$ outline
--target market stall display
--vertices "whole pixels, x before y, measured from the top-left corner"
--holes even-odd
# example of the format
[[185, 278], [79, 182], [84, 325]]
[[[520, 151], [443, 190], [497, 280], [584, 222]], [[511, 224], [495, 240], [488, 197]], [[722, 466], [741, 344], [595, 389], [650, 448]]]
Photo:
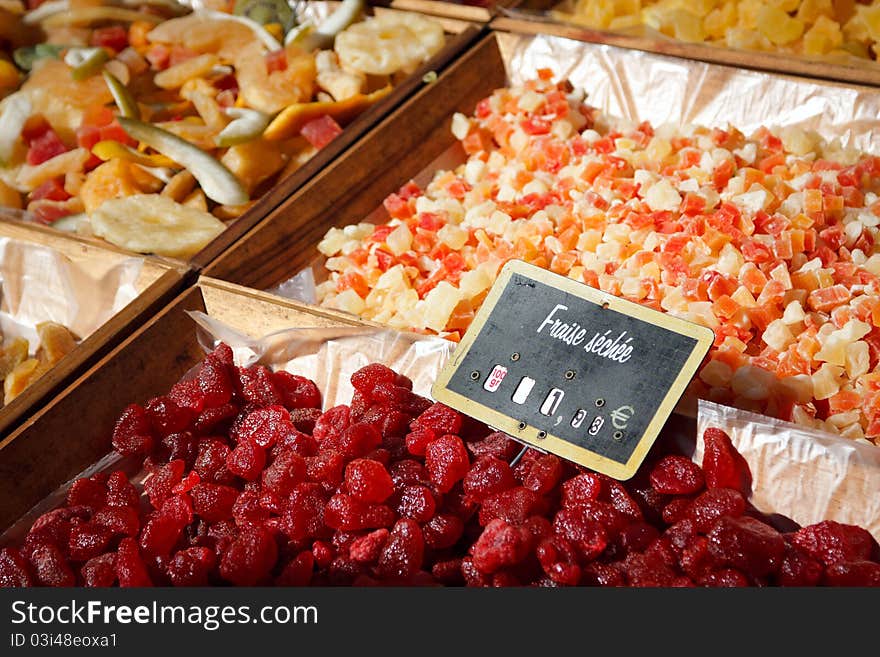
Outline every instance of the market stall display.
[[[255, 219], [291, 190], [292, 176], [308, 161], [335, 141], [324, 162], [341, 152], [348, 142], [335, 142], [347, 126], [383, 100], [386, 110], [407, 94], [412, 74], [447, 48], [447, 37], [439, 21], [407, 12], [387, 12], [365, 17], [363, 0], [348, 0], [342, 4], [315, 3], [310, 21], [285, 3], [238, 3], [233, 13], [164, 2], [133, 8], [110, 2], [80, 6], [62, 0], [44, 3], [19, 15], [4, 8], [3, 20], [29, 30], [32, 38], [5, 54], [10, 81], [0, 105], [3, 206], [26, 209], [31, 219], [62, 229], [97, 236], [125, 249], [189, 260], [201, 252], [243, 214]], [[349, 135], [349, 140], [368, 127], [368, 119]]]

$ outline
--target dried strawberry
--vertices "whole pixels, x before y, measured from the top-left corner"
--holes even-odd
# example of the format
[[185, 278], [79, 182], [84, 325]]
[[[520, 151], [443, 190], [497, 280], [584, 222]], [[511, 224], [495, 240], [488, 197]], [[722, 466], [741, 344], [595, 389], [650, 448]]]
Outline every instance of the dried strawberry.
[[291, 450], [282, 450], [262, 474], [262, 482], [264, 487], [277, 495], [288, 495], [292, 492], [295, 485], [305, 480], [307, 468], [305, 459]]
[[387, 527], [394, 524], [395, 514], [390, 508], [384, 505], [361, 502], [347, 494], [336, 494], [328, 501], [324, 509], [324, 522], [327, 526], [338, 530], [349, 531]]
[[183, 460], [187, 465], [187, 467], [191, 467], [198, 453], [198, 438], [190, 431], [174, 433], [169, 434], [162, 439], [160, 452], [162, 460], [168, 461], [178, 459]]
[[479, 523], [485, 527], [493, 518], [501, 518], [511, 523], [518, 524], [523, 523], [528, 517], [542, 513], [545, 508], [545, 503], [537, 493], [523, 487], [516, 487], [485, 498], [479, 511]]
[[190, 586], [208, 586], [210, 574], [216, 563], [216, 556], [210, 549], [202, 547], [191, 547], [176, 552], [167, 565], [166, 572], [172, 584], [177, 587]]
[[144, 490], [148, 496], [151, 504], [155, 508], [160, 508], [165, 499], [172, 494], [172, 489], [181, 481], [186, 467], [184, 461], [180, 460], [174, 460], [160, 467], [151, 474], [144, 484]]
[[436, 509], [436, 502], [434, 496], [428, 488], [423, 486], [416, 485], [414, 486], [407, 486], [402, 490], [397, 507], [397, 513], [402, 517], [410, 518], [420, 523], [424, 523], [430, 520], [434, 514]]
[[576, 586], [580, 581], [583, 573], [578, 562], [578, 554], [570, 542], [560, 536], [554, 535], [541, 540], [536, 550], [536, 555], [545, 573], [557, 584], [572, 586]]
[[152, 426], [146, 410], [138, 404], [130, 404], [122, 413], [116, 423], [113, 431], [112, 440], [113, 448], [123, 456], [146, 455], [152, 451], [154, 443], [154, 437], [152, 433]]
[[606, 564], [594, 561], [584, 566], [582, 578], [583, 582], [589, 585], [608, 587], [622, 587], [626, 585], [626, 579], [623, 567], [621, 562], [608, 563]]
[[422, 463], [412, 459], [401, 459], [391, 464], [389, 470], [395, 489], [399, 490], [408, 485], [423, 484], [429, 481], [427, 473]]
[[75, 585], [75, 576], [60, 549], [54, 545], [46, 544], [37, 547], [32, 551], [30, 559], [38, 582], [43, 586], [58, 587], [69, 587]]
[[236, 423], [231, 432], [233, 439], [240, 445], [244, 443], [251, 443], [262, 448], [269, 448], [277, 442], [284, 439], [287, 435], [297, 431], [290, 419], [289, 412], [281, 405], [272, 405], [266, 407], [256, 408], [247, 413], [241, 421]]
[[693, 500], [687, 508], [686, 513], [687, 517], [693, 521], [698, 531], [703, 532], [708, 532], [718, 518], [725, 516], [741, 517], [745, 510], [745, 501], [740, 493], [736, 490], [728, 488], [711, 488], [702, 493]]
[[638, 587], [672, 587], [677, 579], [676, 573], [658, 558], [646, 554], [630, 553], [623, 561], [622, 566], [629, 586]]
[[116, 471], [111, 474], [107, 482], [107, 495], [106, 502], [108, 506], [138, 508], [140, 504], [138, 492], [128, 479], [126, 475], [120, 471]]
[[337, 440], [338, 449], [346, 458], [351, 459], [363, 457], [382, 444], [382, 436], [379, 430], [371, 424], [364, 422], [357, 422], [344, 429]]
[[181, 537], [183, 528], [177, 519], [173, 517], [159, 514], [154, 516], [146, 522], [140, 534], [139, 543], [142, 553], [146, 557], [168, 556]]
[[708, 534], [709, 550], [719, 565], [729, 564], [753, 577], [764, 577], [778, 570], [786, 550], [784, 539], [775, 529], [756, 519], [747, 516], [736, 518], [725, 516], [718, 519]]
[[229, 486], [209, 483], [201, 483], [191, 490], [192, 505], [194, 512], [203, 519], [209, 522], [217, 522], [230, 518], [234, 504], [239, 494], [238, 490]]
[[71, 527], [68, 545], [68, 553], [71, 560], [80, 561], [85, 561], [103, 553], [113, 535], [111, 530], [99, 524], [89, 522], [75, 525]]
[[608, 534], [604, 526], [596, 520], [589, 518], [586, 514], [570, 509], [562, 509], [554, 516], [553, 525], [554, 532], [571, 543], [584, 561], [589, 561], [597, 557], [604, 551], [608, 544]]
[[463, 441], [457, 436], [447, 434], [429, 444], [426, 450], [425, 465], [432, 483], [437, 487], [440, 492], [447, 492], [469, 472], [469, 459]]
[[107, 476], [96, 476], [89, 478], [81, 478], [74, 481], [67, 493], [66, 502], [67, 506], [86, 506], [94, 510], [99, 509], [106, 504], [107, 490], [106, 486]]
[[538, 456], [531, 462], [527, 472], [524, 476], [521, 484], [526, 488], [534, 491], [541, 495], [549, 493], [556, 485], [560, 479], [563, 473], [563, 467], [561, 461], [557, 456], [550, 454], [543, 454]]
[[218, 438], [206, 438], [200, 441], [198, 448], [198, 454], [193, 464], [193, 468], [204, 482], [226, 484], [231, 483], [233, 476], [226, 467], [227, 460], [231, 451], [228, 445], [222, 440]]
[[457, 543], [462, 536], [464, 531], [464, 523], [458, 516], [446, 513], [436, 515], [432, 518], [424, 525], [422, 529], [425, 542], [428, 547], [438, 550], [451, 547]]
[[384, 365], [378, 363], [374, 363], [363, 367], [352, 374], [350, 381], [355, 390], [361, 393], [369, 398], [372, 391], [376, 386], [384, 383], [395, 385], [397, 376], [393, 370]]
[[410, 454], [417, 456], [424, 456], [428, 445], [439, 437], [433, 430], [425, 428], [426, 429], [417, 429], [406, 434], [405, 439], [407, 449]]
[[323, 450], [315, 456], [306, 459], [307, 477], [313, 482], [322, 484], [328, 490], [334, 490], [343, 481], [343, 473], [345, 465], [345, 459], [341, 454], [333, 450]]
[[316, 424], [322, 413], [320, 409], [304, 408], [290, 409], [290, 419], [295, 428], [299, 431], [310, 435], [314, 432]]
[[657, 528], [647, 522], [641, 521], [635, 521], [626, 526], [620, 533], [619, 540], [625, 551], [629, 551], [640, 552], [645, 550], [659, 535]]
[[435, 403], [417, 417], [412, 424], [412, 429], [431, 429], [438, 435], [443, 435], [448, 434], [457, 435], [461, 428], [462, 424], [462, 417], [458, 412], [451, 408], [439, 403]]
[[826, 568], [824, 581], [827, 586], [860, 587], [880, 587], [880, 563], [864, 560], [855, 561], [839, 561]]
[[145, 406], [145, 410], [150, 421], [155, 435], [164, 437], [170, 434], [184, 431], [189, 427], [194, 417], [193, 411], [187, 407], [178, 405], [172, 398], [165, 396], [159, 396], [148, 401]]
[[[687, 497], [678, 497], [671, 500], [663, 508], [661, 517], [664, 523], [668, 525], [672, 525], [688, 517], [688, 511], [692, 504], [692, 499]], [[726, 490], [724, 489], [716, 489], [719, 490]]]
[[388, 529], [382, 528], [371, 532], [354, 540], [349, 547], [349, 555], [351, 559], [360, 563], [373, 563], [377, 562], [383, 549], [387, 542], [390, 534]]
[[294, 428], [294, 431], [288, 433], [281, 438], [275, 445], [272, 450], [272, 455], [274, 459], [281, 450], [289, 450], [304, 458], [314, 456], [318, 453], [318, 446], [313, 437]]
[[222, 577], [233, 584], [239, 586], [254, 586], [265, 582], [277, 560], [278, 552], [275, 540], [271, 533], [262, 527], [250, 527], [243, 530], [232, 542], [223, 554], [219, 566], [219, 572]]
[[228, 429], [232, 421], [238, 415], [238, 406], [233, 403], [227, 403], [220, 406], [209, 408], [200, 412], [193, 423], [193, 430], [202, 435], [210, 433], [225, 433]]
[[343, 405], [339, 405], [325, 411], [316, 421], [313, 432], [313, 436], [320, 445], [325, 441], [330, 440], [331, 442], [339, 438], [344, 430], [350, 425], [350, 407]]
[[704, 482], [703, 474], [699, 466], [689, 459], [682, 456], [669, 455], [660, 459], [651, 471], [650, 476], [651, 484], [657, 492], [673, 495], [687, 495], [699, 492], [703, 488]]
[[749, 586], [749, 581], [745, 574], [735, 569], [729, 568], [725, 568], [709, 572], [700, 582], [703, 586], [710, 587], [722, 587], [726, 588], [739, 587], [745, 587]]
[[380, 554], [376, 570], [381, 577], [388, 578], [406, 578], [411, 577], [420, 570], [424, 557], [424, 541], [420, 527], [416, 522], [410, 519], [404, 518], [395, 523], [386, 543]]
[[494, 573], [502, 568], [517, 564], [524, 560], [529, 553], [533, 544], [533, 537], [525, 527], [512, 525], [500, 519], [493, 519], [484, 529], [482, 533], [470, 550], [475, 568], [482, 573], [489, 574]]
[[84, 586], [89, 587], [111, 587], [117, 582], [116, 565], [116, 553], [106, 553], [101, 555], [94, 557], [85, 562], [80, 569], [80, 575], [83, 581]]
[[27, 561], [17, 549], [9, 547], [0, 549], [0, 588], [21, 587], [29, 587], [34, 585], [34, 578], [31, 571], [31, 568]]
[[266, 457], [265, 450], [261, 447], [251, 442], [245, 441], [238, 444], [229, 454], [226, 461], [226, 467], [229, 472], [247, 481], [253, 481], [260, 477], [266, 462]]
[[[480, 501], [486, 497], [514, 487], [516, 482], [509, 464], [492, 456], [482, 456], [477, 459], [465, 476], [463, 482], [463, 490], [470, 499]], [[533, 488], [531, 489], [540, 492]]]
[[310, 408], [320, 409], [321, 405], [321, 394], [314, 382], [302, 376], [294, 375], [284, 371], [279, 371], [272, 374], [272, 380], [276, 389], [282, 396], [282, 403], [287, 409]]
[[582, 473], [566, 481], [562, 486], [562, 506], [568, 508], [579, 505], [587, 501], [598, 500], [603, 491], [603, 480], [596, 473]]
[[492, 456], [506, 462], [510, 462], [513, 457], [521, 450], [522, 446], [518, 443], [502, 432], [494, 432], [479, 440], [466, 443], [467, 448], [476, 459], [482, 456]]
[[462, 559], [457, 558], [434, 562], [431, 571], [434, 578], [442, 584], [449, 586], [460, 586], [465, 584], [462, 572]]
[[[796, 545], [786, 540], [786, 551], [778, 572], [778, 583], [782, 586], [816, 586], [821, 579], [824, 569], [822, 564]], [[791, 535], [785, 537], [790, 540]]]
[[877, 542], [869, 532], [862, 528], [829, 520], [801, 528], [791, 538], [793, 543], [815, 559], [827, 566], [843, 561], [855, 561], [876, 559], [878, 551]]
[[[196, 388], [192, 392], [192, 396], [201, 395], [201, 403], [199, 411], [203, 408], [215, 408], [223, 406], [231, 400], [234, 393], [233, 381], [228, 365], [215, 359], [207, 358], [203, 363], [196, 378]], [[181, 405], [182, 400], [174, 399]]]
[[281, 572], [276, 578], [274, 582], [275, 586], [287, 586], [291, 587], [308, 586], [311, 582], [315, 564], [315, 560], [313, 555], [309, 550], [304, 550], [298, 554], [285, 565]]
[[727, 433], [720, 429], [714, 428], [708, 428], [703, 433], [704, 449], [702, 467], [707, 488], [731, 488], [739, 491], [743, 496], [748, 497], [751, 491], [752, 477], [748, 464], [744, 458], [736, 449]]

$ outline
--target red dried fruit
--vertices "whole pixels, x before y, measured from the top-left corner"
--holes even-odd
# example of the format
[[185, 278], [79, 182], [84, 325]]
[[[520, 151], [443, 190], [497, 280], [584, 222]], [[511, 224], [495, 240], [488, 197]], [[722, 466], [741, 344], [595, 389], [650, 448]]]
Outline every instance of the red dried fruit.
[[838, 587], [880, 587], [880, 563], [864, 560], [855, 561], [839, 561], [827, 567], [824, 581], [826, 585]]
[[435, 403], [419, 415], [412, 423], [412, 429], [430, 429], [440, 436], [447, 434], [457, 435], [461, 428], [462, 424], [462, 417], [458, 412], [451, 408], [440, 403]]
[[209, 483], [199, 483], [190, 493], [194, 512], [203, 519], [209, 522], [217, 522], [231, 518], [232, 509], [239, 494], [237, 490], [229, 486]]
[[71, 560], [80, 561], [85, 561], [103, 553], [113, 535], [110, 529], [95, 523], [82, 523], [71, 527], [68, 545], [68, 553]]
[[238, 444], [249, 442], [263, 448], [269, 448], [277, 442], [284, 439], [287, 435], [297, 431], [290, 419], [289, 413], [283, 406], [275, 405], [255, 409], [246, 414], [233, 428], [231, 435]]
[[192, 464], [198, 452], [198, 440], [189, 430], [184, 432], [174, 433], [168, 435], [162, 439], [160, 452], [163, 461], [179, 459], [184, 460], [188, 467]]
[[695, 536], [689, 540], [681, 553], [679, 564], [682, 570], [693, 579], [699, 581], [705, 577], [714, 569], [715, 565], [714, 559], [709, 550], [709, 542], [704, 536]]
[[552, 535], [540, 541], [536, 550], [536, 555], [542, 568], [549, 578], [558, 584], [571, 586], [575, 586], [580, 582], [582, 575], [582, 570], [579, 564], [576, 550], [567, 540], [559, 536]]
[[405, 518], [397, 521], [391, 531], [386, 544], [381, 552], [376, 569], [380, 577], [389, 578], [405, 578], [412, 577], [421, 569], [424, 557], [424, 541], [420, 527], [414, 520]]
[[254, 524], [263, 524], [269, 519], [270, 513], [261, 503], [261, 493], [257, 490], [245, 490], [238, 496], [232, 509], [232, 514], [235, 521], [238, 526], [242, 527]]
[[[688, 517], [688, 510], [691, 506], [692, 502], [692, 498], [680, 497], [672, 500], [663, 507], [662, 514], [662, 521], [668, 525], [672, 525]], [[718, 490], [730, 490], [728, 489], [715, 489]]]
[[346, 531], [356, 531], [390, 526], [394, 524], [395, 514], [388, 506], [361, 502], [347, 494], [337, 494], [330, 498], [324, 509], [324, 523], [330, 528]]
[[622, 562], [604, 564], [599, 562], [592, 562], [584, 566], [582, 580], [585, 584], [606, 587], [622, 587], [626, 585], [626, 579], [622, 564]]
[[456, 558], [435, 562], [431, 569], [431, 573], [436, 580], [442, 584], [449, 586], [462, 586], [465, 582], [462, 573], [462, 559]]
[[650, 472], [650, 482], [657, 492], [673, 495], [687, 495], [699, 492], [705, 483], [702, 471], [698, 465], [689, 459], [679, 455], [670, 455], [662, 457]]
[[321, 446], [324, 441], [338, 439], [341, 434], [350, 424], [350, 407], [343, 405], [338, 405], [327, 410], [316, 420], [313, 432], [313, 436]]
[[261, 406], [283, 405], [284, 397], [276, 386], [273, 373], [267, 368], [261, 365], [237, 368], [238, 385], [242, 395], [248, 402]]
[[525, 527], [512, 525], [500, 519], [495, 519], [486, 526], [480, 536], [469, 551], [473, 559], [473, 563], [477, 570], [485, 574], [495, 573], [502, 568], [515, 565], [523, 561], [529, 553], [533, 544], [533, 538], [530, 532]]
[[136, 510], [130, 507], [111, 507], [107, 506], [97, 511], [92, 520], [97, 524], [107, 528], [115, 535], [132, 536], [136, 536], [140, 528], [140, 522], [138, 514]]
[[29, 587], [34, 585], [34, 579], [31, 573], [31, 568], [27, 561], [17, 549], [9, 547], [0, 549], [0, 588], [23, 587]]
[[405, 440], [407, 449], [410, 454], [417, 456], [424, 456], [428, 445], [439, 437], [432, 429], [417, 429], [406, 434]]
[[627, 551], [641, 552], [647, 549], [659, 536], [659, 532], [656, 527], [643, 521], [635, 521], [628, 525], [620, 532], [619, 539], [621, 546]]
[[458, 516], [447, 513], [441, 513], [430, 519], [422, 528], [424, 538], [426, 545], [433, 549], [439, 550], [451, 547], [457, 543], [462, 536], [464, 531], [464, 523]]
[[201, 388], [197, 379], [192, 379], [174, 384], [167, 396], [180, 406], [190, 409], [194, 413], [201, 413], [205, 405], [205, 395]]
[[378, 363], [373, 363], [361, 368], [351, 375], [350, 381], [355, 390], [359, 392], [368, 398], [370, 398], [372, 390], [378, 385], [383, 384], [396, 384], [397, 376], [395, 372], [386, 366]]
[[321, 394], [314, 382], [302, 376], [294, 375], [284, 371], [279, 371], [272, 374], [272, 379], [276, 389], [281, 394], [284, 406], [289, 409], [308, 408], [320, 409], [321, 405]]
[[227, 470], [233, 474], [247, 481], [253, 481], [260, 477], [266, 462], [266, 457], [265, 450], [261, 447], [249, 441], [245, 441], [238, 444], [229, 454], [227, 458], [226, 465]]
[[139, 538], [139, 546], [146, 557], [168, 556], [182, 536], [182, 527], [176, 518], [163, 515], [155, 515], [146, 522]]
[[148, 496], [151, 504], [156, 509], [160, 508], [165, 499], [171, 495], [173, 489], [181, 480], [186, 467], [184, 461], [180, 460], [174, 460], [158, 468], [148, 477], [144, 483], [144, 490]]
[[745, 587], [749, 586], [748, 578], [740, 571], [729, 568], [714, 571], [705, 576], [701, 581], [701, 585], [709, 587], [721, 587], [725, 588], [740, 587]]
[[290, 409], [290, 419], [296, 429], [301, 432], [308, 434], [313, 434], [316, 424], [322, 413], [320, 409]]
[[269, 576], [278, 556], [278, 549], [274, 538], [268, 530], [260, 527], [250, 527], [243, 530], [232, 542], [223, 554], [219, 566], [220, 575], [228, 581], [237, 586], [255, 586], [264, 582]]
[[194, 417], [193, 411], [187, 407], [178, 405], [176, 401], [166, 396], [159, 396], [148, 401], [145, 406], [145, 410], [150, 421], [155, 435], [164, 437], [170, 434], [184, 431], [189, 427]]
[[529, 517], [533, 515], [540, 515], [543, 511], [545, 505], [541, 497], [534, 492], [523, 487], [516, 487], [485, 498], [479, 511], [479, 524], [485, 526], [494, 518], [501, 518], [513, 524], [521, 524]]
[[364, 422], [357, 422], [346, 428], [338, 438], [337, 445], [340, 452], [346, 457], [350, 459], [362, 457], [369, 453], [382, 444], [382, 436], [379, 430], [371, 424]]
[[313, 482], [320, 483], [328, 490], [333, 490], [342, 482], [345, 463], [344, 457], [339, 453], [333, 450], [325, 450], [320, 452], [315, 456], [306, 459], [307, 477]]
[[297, 484], [305, 480], [306, 476], [306, 462], [304, 458], [291, 450], [282, 450], [275, 458], [270, 466], [263, 471], [263, 486], [277, 495], [289, 495]]
[[31, 554], [31, 563], [36, 574], [37, 581], [43, 586], [58, 587], [70, 587], [75, 585], [76, 578], [67, 561], [59, 548], [49, 543], [35, 548]]
[[389, 470], [395, 489], [400, 490], [407, 485], [420, 484], [428, 483], [428, 475], [422, 463], [412, 459], [401, 459], [391, 464]]
[[393, 483], [391, 477], [383, 465], [376, 461], [368, 459], [356, 459], [347, 465], [345, 471], [345, 484], [351, 497], [362, 502], [375, 503], [384, 502], [393, 492]]
[[467, 587], [487, 587], [491, 586], [491, 577], [480, 572], [475, 566], [472, 559], [469, 556], [461, 560], [461, 571]]
[[782, 586], [796, 586], [800, 587], [817, 585], [821, 579], [824, 571], [823, 565], [794, 544], [787, 542], [786, 551], [778, 572], [778, 583]]
[[406, 486], [402, 492], [397, 507], [397, 511], [400, 516], [410, 518], [420, 523], [424, 523], [431, 519], [436, 510], [436, 501], [434, 496], [428, 488], [423, 486]]
[[294, 431], [287, 434], [276, 443], [272, 451], [273, 459], [281, 450], [289, 450], [303, 457], [308, 457], [315, 456], [318, 452], [318, 446], [316, 441], [311, 436], [294, 429]]
[[324, 568], [328, 566], [332, 561], [334, 557], [334, 553], [333, 548], [324, 541], [316, 541], [312, 547], [312, 552], [315, 562], [319, 567]]
[[140, 502], [138, 492], [128, 479], [124, 472], [116, 471], [111, 474], [107, 482], [107, 495], [106, 502], [108, 506], [139, 508]]
[[217, 483], [230, 483], [233, 476], [227, 469], [226, 463], [231, 451], [228, 445], [219, 438], [206, 438], [200, 442], [197, 456], [194, 463], [193, 468], [199, 475], [202, 482]]
[[510, 462], [517, 453], [522, 449], [522, 445], [513, 440], [503, 432], [494, 432], [479, 440], [466, 443], [467, 448], [476, 459], [482, 456], [493, 456], [505, 462]]
[[216, 563], [216, 556], [210, 549], [203, 547], [191, 547], [179, 551], [170, 559], [166, 568], [166, 573], [173, 586], [182, 587], [205, 586], [209, 585], [210, 575]]
[[357, 538], [352, 542], [349, 548], [349, 555], [351, 559], [360, 563], [373, 563], [377, 562], [383, 549], [387, 542], [390, 534], [388, 529], [382, 528]]
[[751, 490], [752, 476], [747, 462], [733, 445], [729, 436], [723, 430], [715, 428], [708, 428], [703, 433], [704, 449], [702, 468], [707, 488], [731, 488], [739, 491], [745, 497], [749, 497]]
[[492, 456], [482, 456], [477, 459], [463, 479], [463, 489], [468, 498], [475, 501], [482, 501], [485, 497], [516, 487], [516, 481], [509, 464]]
[[550, 454], [542, 454], [535, 458], [531, 463], [522, 481], [523, 486], [542, 495], [549, 493], [556, 485], [559, 481], [563, 473], [563, 468], [560, 460], [557, 456]]
[[621, 483], [615, 480], [607, 479], [604, 485], [605, 492], [608, 499], [615, 510], [633, 520], [642, 520], [643, 518], [640, 507]]
[[85, 587], [111, 587], [117, 582], [116, 566], [116, 555], [113, 553], [107, 553], [89, 559], [81, 568], [80, 573]]
[[114, 449], [124, 456], [141, 455], [147, 455], [152, 451], [154, 443], [151, 423], [145, 409], [137, 404], [130, 404], [121, 414], [115, 425], [112, 437], [112, 444]]
[[608, 534], [605, 528], [601, 523], [574, 509], [561, 509], [555, 516], [553, 522], [553, 529], [555, 533], [569, 541], [577, 550], [581, 558], [585, 561], [589, 561], [597, 557], [604, 551], [608, 544]]
[[[199, 393], [201, 394], [201, 407], [208, 408], [215, 408], [220, 407], [230, 402], [234, 393], [233, 381], [229, 370], [229, 366], [214, 359], [206, 358], [195, 380], [197, 388], [191, 391], [189, 396], [194, 397]], [[183, 405], [180, 399], [174, 398], [178, 403]]]
[[677, 579], [676, 573], [659, 559], [645, 554], [629, 553], [622, 564], [628, 585], [635, 587], [672, 587]]
[[193, 429], [198, 433], [203, 435], [210, 433], [225, 433], [233, 419], [237, 416], [239, 410], [237, 405], [233, 403], [227, 403], [220, 406], [206, 409], [200, 412], [193, 423]]
[[98, 509], [105, 505], [107, 493], [106, 485], [107, 477], [94, 476], [90, 478], [81, 478], [74, 481], [67, 493], [66, 502], [67, 506], [86, 506], [94, 510]]
[[724, 516], [739, 517], [743, 515], [746, 504], [741, 494], [736, 490], [728, 488], [710, 488], [699, 495], [691, 502], [686, 511], [687, 517], [693, 521], [697, 530], [704, 533], [709, 531], [717, 519]]
[[708, 534], [709, 551], [719, 565], [728, 564], [756, 578], [764, 577], [771, 574], [779, 568], [786, 550], [784, 538], [775, 529], [756, 519], [747, 516], [736, 518], [726, 516], [718, 519]]
[[562, 486], [562, 496], [561, 503], [563, 507], [568, 508], [579, 505], [587, 501], [598, 500], [603, 491], [603, 481], [601, 477], [594, 473], [582, 473], [564, 482]]
[[869, 532], [859, 527], [828, 520], [801, 528], [791, 538], [793, 543], [815, 559], [827, 566], [844, 561], [856, 561], [876, 559], [878, 549], [876, 541]]
[[429, 444], [426, 450], [425, 465], [431, 481], [441, 493], [447, 492], [469, 472], [469, 458], [463, 442], [458, 436], [447, 434]]
[[194, 518], [192, 504], [188, 495], [181, 493], [167, 498], [163, 503], [159, 511], [160, 515], [168, 517], [174, 520], [180, 527], [184, 527], [192, 522]]
[[313, 555], [309, 550], [304, 550], [291, 559], [274, 581], [275, 586], [286, 586], [290, 587], [307, 586], [311, 583], [315, 564], [315, 560]]

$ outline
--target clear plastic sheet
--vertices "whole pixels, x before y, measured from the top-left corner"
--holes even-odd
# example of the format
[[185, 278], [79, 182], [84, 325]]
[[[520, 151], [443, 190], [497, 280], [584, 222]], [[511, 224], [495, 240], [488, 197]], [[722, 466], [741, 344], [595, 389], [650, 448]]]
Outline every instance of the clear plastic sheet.
[[[350, 402], [353, 392], [349, 379], [354, 371], [372, 362], [380, 362], [413, 380], [413, 391], [430, 398], [431, 387], [439, 372], [454, 350], [456, 345], [440, 338], [358, 327], [341, 326], [337, 328], [291, 328], [255, 339], [243, 334], [202, 312], [190, 311], [200, 343], [207, 353], [221, 340], [233, 349], [236, 364], [246, 366], [260, 363], [275, 371], [282, 370], [310, 378], [321, 389], [324, 409]], [[112, 451], [46, 497], [0, 536], [0, 547], [22, 541], [36, 517], [61, 505], [74, 480], [100, 472], [125, 471], [140, 490], [148, 474], [139, 468], [141, 459], [123, 457]], [[195, 374], [197, 366], [182, 378], [187, 379]]]
[[23, 337], [28, 339], [32, 354], [40, 344], [35, 327], [40, 322], [53, 321], [65, 326], [80, 339], [87, 337], [138, 296], [137, 284], [144, 262], [142, 258], [134, 257], [122, 259], [94, 257], [79, 259], [65, 255], [52, 248], [8, 237], [0, 237], [0, 328], [4, 339]]
[[[721, 428], [729, 434], [733, 443], [749, 463], [753, 477], [751, 502], [762, 512], [781, 514], [803, 526], [829, 519], [864, 527], [880, 541], [880, 450], [875, 446], [861, 443], [772, 418], [700, 400], [697, 422], [698, 437], [709, 427]], [[702, 462], [702, 439], [697, 439], [694, 461]]]

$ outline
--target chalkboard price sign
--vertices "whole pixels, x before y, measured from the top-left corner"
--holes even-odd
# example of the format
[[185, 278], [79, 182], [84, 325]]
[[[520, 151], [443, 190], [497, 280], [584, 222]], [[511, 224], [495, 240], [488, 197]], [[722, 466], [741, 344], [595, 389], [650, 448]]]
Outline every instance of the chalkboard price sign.
[[712, 330], [617, 297], [518, 260], [506, 264], [459, 346], [433, 386], [434, 398], [540, 449], [558, 455], [618, 479], [629, 479], [636, 471], [714, 341]]

